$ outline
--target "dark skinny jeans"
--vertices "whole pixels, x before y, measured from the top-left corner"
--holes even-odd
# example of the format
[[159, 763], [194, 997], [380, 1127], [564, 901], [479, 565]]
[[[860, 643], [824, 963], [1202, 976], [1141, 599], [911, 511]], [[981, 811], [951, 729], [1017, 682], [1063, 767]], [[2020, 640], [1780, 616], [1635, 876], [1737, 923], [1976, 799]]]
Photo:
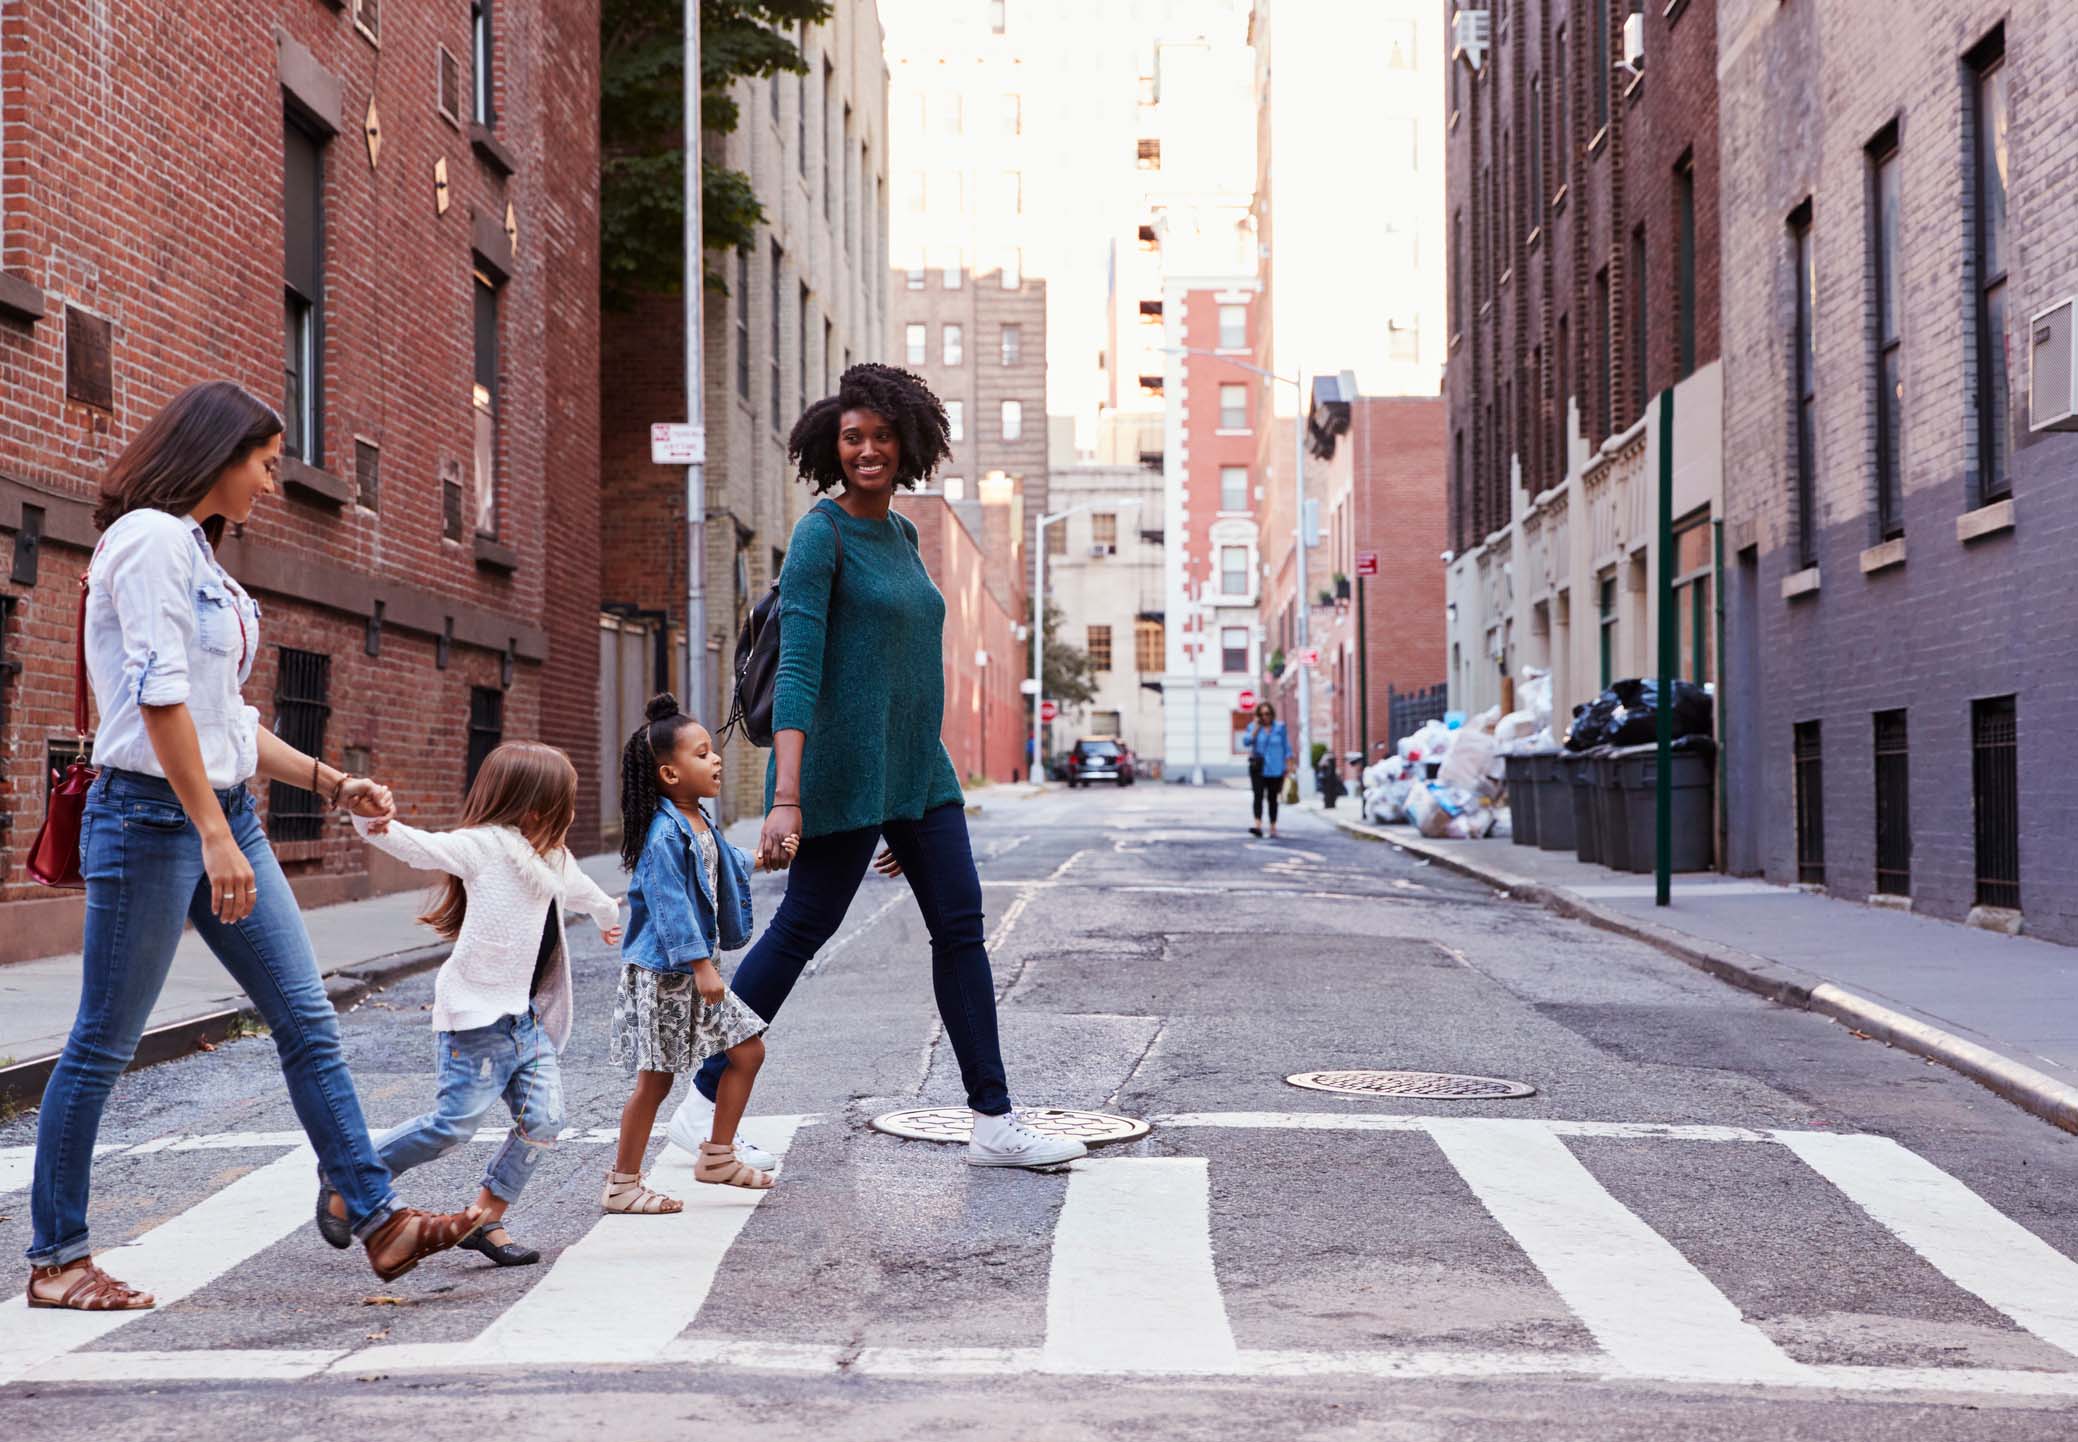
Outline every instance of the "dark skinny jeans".
[[[731, 989], [767, 1023], [775, 1018], [809, 960], [838, 931], [873, 858], [876, 842], [885, 837], [914, 893], [930, 934], [936, 1001], [973, 1111], [999, 1116], [1011, 1108], [998, 1034], [992, 974], [986, 948], [981, 890], [970, 847], [963, 805], [948, 803], [912, 820], [822, 835], [803, 841], [790, 867], [786, 892], [768, 928], [744, 957], [731, 980]], [[707, 1059], [694, 1083], [709, 1100], [727, 1063], [725, 1054]]]
[[1283, 776], [1269, 777], [1252, 773], [1251, 780], [1253, 796], [1253, 816], [1258, 823], [1263, 820], [1266, 799], [1269, 824], [1274, 827], [1278, 820], [1278, 812], [1284, 781]]

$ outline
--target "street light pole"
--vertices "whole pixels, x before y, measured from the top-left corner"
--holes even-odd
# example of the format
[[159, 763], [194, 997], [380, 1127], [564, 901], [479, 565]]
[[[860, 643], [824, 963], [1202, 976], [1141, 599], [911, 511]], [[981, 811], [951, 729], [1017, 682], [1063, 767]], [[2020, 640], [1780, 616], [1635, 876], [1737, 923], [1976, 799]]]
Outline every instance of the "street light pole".
[[[699, 0], [685, 0], [683, 45], [684, 247], [683, 278], [687, 420], [695, 429], [705, 431], [702, 367], [704, 264], [702, 190]], [[686, 479], [687, 557], [685, 689], [691, 713], [714, 725], [706, 678], [705, 509], [704, 459], [688, 465]]]

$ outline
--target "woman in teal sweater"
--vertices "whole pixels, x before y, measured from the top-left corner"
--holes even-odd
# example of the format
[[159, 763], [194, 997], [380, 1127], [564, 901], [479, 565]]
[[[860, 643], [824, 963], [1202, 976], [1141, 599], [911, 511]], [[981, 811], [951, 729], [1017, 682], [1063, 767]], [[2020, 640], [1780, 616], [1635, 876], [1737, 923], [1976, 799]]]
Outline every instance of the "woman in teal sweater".
[[[825, 495], [794, 529], [780, 578], [780, 656], [774, 691], [774, 740], [758, 856], [768, 866], [786, 867], [786, 839], [799, 838], [786, 893], [768, 929], [742, 960], [731, 983], [737, 995], [770, 1022], [808, 962], [838, 929], [869, 866], [908, 878], [931, 935], [935, 996], [975, 1118], [967, 1160], [979, 1166], [1052, 1166], [1084, 1154], [1081, 1143], [1032, 1131], [1012, 1107], [1001, 1056], [979, 881], [969, 845], [962, 791], [942, 741], [944, 599], [923, 565], [913, 523], [891, 510], [894, 495], [927, 479], [951, 451], [944, 407], [917, 376], [893, 367], [864, 363], [844, 372], [839, 393], [808, 408], [792, 432], [788, 448], [803, 480]], [[702, 1136], [725, 1055], [709, 1059], [671, 1131], [692, 1127]]]

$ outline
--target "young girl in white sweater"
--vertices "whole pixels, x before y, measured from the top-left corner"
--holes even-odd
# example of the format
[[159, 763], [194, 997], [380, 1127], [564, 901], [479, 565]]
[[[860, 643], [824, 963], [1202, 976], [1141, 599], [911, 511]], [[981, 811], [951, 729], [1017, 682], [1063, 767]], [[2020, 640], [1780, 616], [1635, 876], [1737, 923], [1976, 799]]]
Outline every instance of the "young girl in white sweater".
[[[577, 773], [564, 752], [538, 742], [502, 744], [485, 760], [466, 800], [460, 829], [442, 834], [357, 818], [357, 829], [371, 844], [415, 868], [449, 873], [434, 905], [421, 919], [455, 944], [436, 978], [433, 1017], [437, 1043], [439, 1096], [434, 1110], [388, 1132], [376, 1142], [382, 1160], [394, 1174], [432, 1160], [473, 1137], [482, 1118], [502, 1097], [516, 1123], [484, 1173], [477, 1205], [484, 1215], [480, 1225], [459, 1243], [503, 1267], [534, 1264], [539, 1253], [514, 1243], [502, 1222], [542, 1153], [553, 1146], [564, 1123], [558, 1056], [571, 1031], [572, 990], [563, 941], [563, 908], [588, 913], [610, 945], [620, 939], [618, 903], [584, 875], [563, 843], [575, 816]], [[343, 1248], [351, 1239], [336, 1195], [327, 1185], [319, 1192], [318, 1226], [328, 1242]]]

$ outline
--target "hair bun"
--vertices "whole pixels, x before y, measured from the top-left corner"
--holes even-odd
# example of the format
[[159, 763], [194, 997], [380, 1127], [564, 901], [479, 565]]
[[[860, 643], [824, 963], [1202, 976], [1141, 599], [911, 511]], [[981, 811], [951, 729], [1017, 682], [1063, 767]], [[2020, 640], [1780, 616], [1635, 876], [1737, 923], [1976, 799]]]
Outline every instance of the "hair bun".
[[677, 698], [671, 692], [661, 692], [651, 698], [645, 708], [645, 719], [653, 723], [681, 714], [681, 709]]

